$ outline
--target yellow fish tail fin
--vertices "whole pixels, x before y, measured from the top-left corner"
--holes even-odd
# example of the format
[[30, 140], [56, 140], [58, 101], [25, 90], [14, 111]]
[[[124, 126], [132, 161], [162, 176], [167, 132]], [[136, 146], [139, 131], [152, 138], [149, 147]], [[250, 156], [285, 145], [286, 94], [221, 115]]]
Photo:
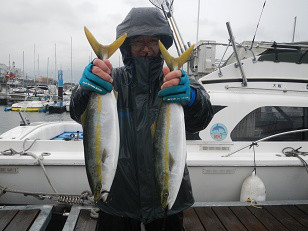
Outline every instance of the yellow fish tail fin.
[[172, 57], [164, 46], [161, 42], [162, 41], [159, 41], [159, 45], [161, 53], [166, 63], [170, 70], [180, 69], [182, 66], [187, 60], [191, 54], [194, 48], [194, 45], [193, 45], [186, 50], [180, 57], [176, 58]]
[[108, 58], [112, 56], [117, 49], [123, 44], [127, 36], [127, 34], [125, 33], [111, 44], [108, 47]]
[[177, 57], [178, 67], [178, 68], [182, 67], [182, 66], [187, 60], [190, 56], [193, 51], [194, 47], [194, 45], [190, 46], [178, 59]]
[[99, 59], [103, 59], [110, 58], [115, 51], [122, 45], [125, 40], [127, 35], [126, 33], [120, 37], [118, 39], [108, 46], [105, 46], [99, 43], [92, 34], [85, 26], [84, 29], [87, 38], [93, 50]]

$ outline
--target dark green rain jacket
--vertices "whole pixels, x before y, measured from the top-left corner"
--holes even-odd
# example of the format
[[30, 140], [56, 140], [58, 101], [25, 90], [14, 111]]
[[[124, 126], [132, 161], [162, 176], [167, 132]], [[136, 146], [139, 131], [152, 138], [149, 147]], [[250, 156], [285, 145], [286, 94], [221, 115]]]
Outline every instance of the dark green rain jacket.
[[[155, 185], [153, 159], [153, 143], [150, 128], [157, 116], [161, 102], [158, 92], [163, 82], [163, 58], [131, 57], [129, 42], [130, 38], [141, 35], [154, 36], [159, 36], [167, 49], [172, 45], [172, 32], [162, 14], [158, 9], [151, 7], [149, 8], [133, 8], [121, 24], [117, 28], [117, 39], [124, 33], [128, 35], [126, 41], [120, 48], [125, 66], [120, 68], [113, 68], [112, 73], [114, 89], [118, 92], [117, 106], [118, 110], [120, 133], [120, 148], [117, 169], [107, 202], [98, 201], [98, 206], [105, 212], [113, 215], [133, 218], [147, 223], [165, 216], [160, 204], [160, 197]], [[192, 134], [204, 129], [211, 120], [213, 113], [208, 94], [197, 81], [191, 79], [191, 87], [196, 90], [196, 99], [191, 106], [184, 106], [186, 130]], [[186, 166], [182, 182], [176, 201], [171, 210], [167, 211], [169, 215], [177, 213], [191, 206], [194, 202], [188, 170]], [[87, 105], [90, 92], [78, 86], [72, 95], [70, 107], [71, 117], [78, 122]]]

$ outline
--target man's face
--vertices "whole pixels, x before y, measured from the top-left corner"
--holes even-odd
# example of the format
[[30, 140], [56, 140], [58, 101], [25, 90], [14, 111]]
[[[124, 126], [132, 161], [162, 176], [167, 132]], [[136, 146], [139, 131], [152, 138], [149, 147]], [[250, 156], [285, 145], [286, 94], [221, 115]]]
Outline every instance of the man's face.
[[131, 48], [131, 52], [133, 57], [156, 57], [160, 51], [158, 43], [159, 39], [159, 37], [155, 36], [140, 36], [133, 38], [130, 42]]

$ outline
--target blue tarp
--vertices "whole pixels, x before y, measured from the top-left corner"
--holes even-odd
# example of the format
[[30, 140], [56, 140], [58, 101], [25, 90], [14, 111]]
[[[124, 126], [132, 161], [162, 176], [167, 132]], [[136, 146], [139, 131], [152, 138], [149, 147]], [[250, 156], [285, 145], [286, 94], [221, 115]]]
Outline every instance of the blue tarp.
[[[52, 140], [76, 140], [77, 138], [77, 132], [63, 132], [63, 133], [51, 139]], [[79, 132], [79, 139], [83, 139], [83, 132]]]

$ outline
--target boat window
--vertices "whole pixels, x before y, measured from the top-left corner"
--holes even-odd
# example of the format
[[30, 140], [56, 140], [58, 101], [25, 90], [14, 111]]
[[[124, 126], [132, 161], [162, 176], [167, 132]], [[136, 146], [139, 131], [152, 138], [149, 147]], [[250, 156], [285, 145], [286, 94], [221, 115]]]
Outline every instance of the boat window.
[[[236, 126], [231, 133], [231, 139], [234, 141], [254, 141], [279, 133], [307, 128], [308, 128], [308, 107], [289, 107], [268, 106], [264, 107], [261, 107], [253, 111], [243, 118]], [[298, 133], [288, 134], [281, 136], [275, 137], [267, 141], [308, 141], [308, 132], [303, 133]]]
[[280, 51], [272, 50], [268, 50], [260, 55], [258, 61], [265, 61], [284, 62], [288, 62], [300, 64], [303, 63], [308, 63], [308, 54], [307, 50], [305, 51], [284, 51], [278, 50]]

